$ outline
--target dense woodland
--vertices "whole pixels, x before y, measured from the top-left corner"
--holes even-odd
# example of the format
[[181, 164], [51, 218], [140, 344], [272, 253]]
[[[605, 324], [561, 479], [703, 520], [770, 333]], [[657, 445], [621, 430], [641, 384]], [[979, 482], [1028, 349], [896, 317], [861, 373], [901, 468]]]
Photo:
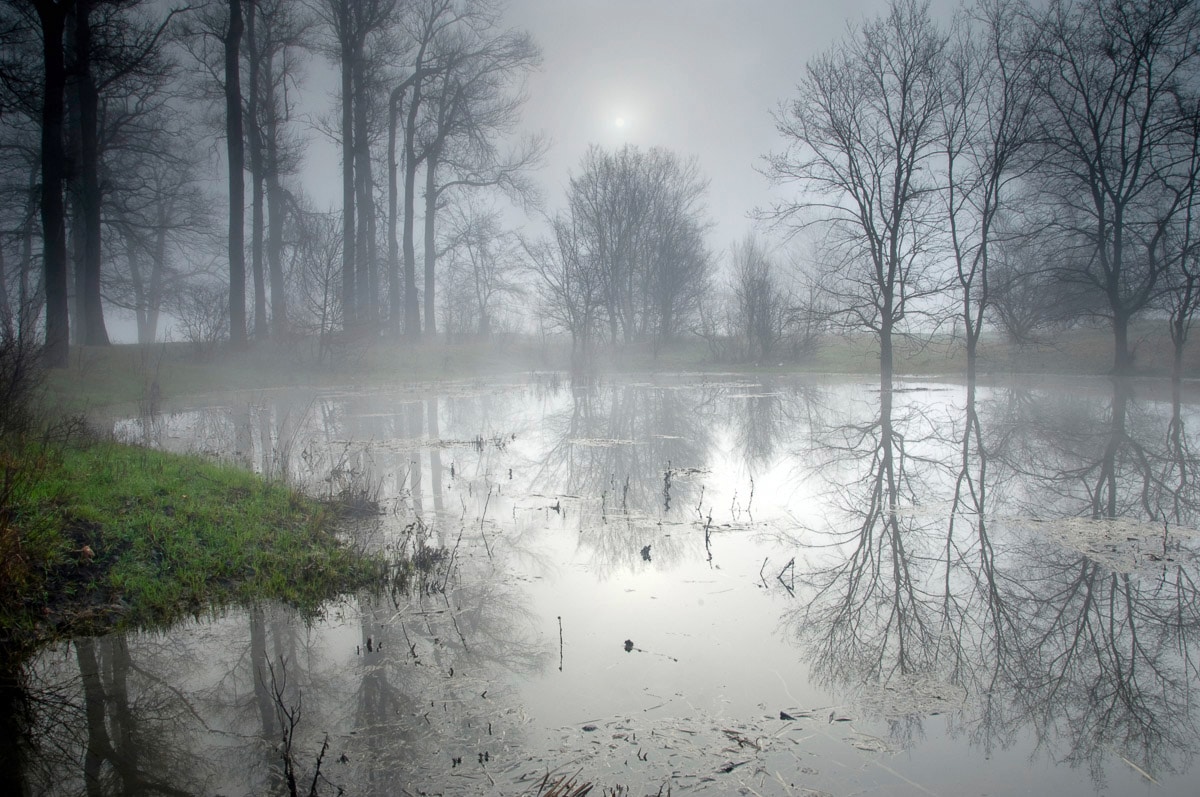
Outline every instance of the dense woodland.
[[[597, 344], [664, 343], [699, 336], [719, 358], [759, 362], [802, 357], [829, 332], [867, 331], [879, 339], [882, 378], [891, 379], [893, 342], [905, 335], [954, 334], [963, 341], [972, 376], [980, 337], [995, 331], [1020, 344], [1074, 325], [1098, 324], [1111, 331], [1115, 373], [1137, 368], [1131, 324], [1140, 319], [1167, 326], [1176, 349], [1176, 378], [1200, 296], [1200, 255], [1194, 221], [1200, 160], [1200, 7], [1184, 0], [975, 0], [944, 21], [917, 0], [895, 0], [881, 16], [860, 22], [812, 61], [774, 113], [781, 144], [757, 165], [766, 178], [757, 232], [732, 245], [713, 241], [703, 164], [664, 147], [588, 148], [560, 197], [540, 197], [532, 175], [551, 143], [520, 123], [527, 74], [541, 66], [538, 43], [507, 26], [499, 0], [214, 0], [186, 5], [162, 0], [3, 0], [0, 7], [0, 305], [5, 340], [44, 345], [50, 364], [65, 364], [69, 344], [108, 345], [107, 316], [133, 316], [141, 343], [172, 335], [198, 344], [248, 346], [267, 340], [415, 341], [510, 332], [565, 333], [580, 357]], [[303, 191], [314, 141], [337, 146], [342, 189], [317, 199]]]

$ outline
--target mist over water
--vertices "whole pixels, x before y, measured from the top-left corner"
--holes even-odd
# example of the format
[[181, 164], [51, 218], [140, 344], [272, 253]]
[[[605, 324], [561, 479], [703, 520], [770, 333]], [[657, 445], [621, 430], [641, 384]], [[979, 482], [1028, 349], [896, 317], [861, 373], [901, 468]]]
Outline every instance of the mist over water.
[[115, 423], [117, 434], [157, 446], [229, 458], [322, 495], [358, 495], [379, 505], [346, 528], [350, 544], [416, 561], [408, 588], [339, 597], [311, 624], [281, 605], [234, 609], [165, 631], [79, 640], [47, 650], [27, 672], [34, 742], [24, 770], [34, 790], [73, 793], [93, 774], [113, 793], [151, 787], [189, 793], [262, 793], [282, 784], [280, 733], [287, 727], [296, 769], [311, 779], [320, 754], [321, 793], [534, 793], [547, 771], [654, 793], [663, 783], [680, 792], [959, 794], [1191, 792], [1193, 755], [1200, 738], [1193, 714], [1198, 627], [1194, 403], [1155, 396], [1151, 386], [1085, 379], [978, 389], [972, 404], [963, 385], [911, 381], [883, 394], [869, 382], [822, 378], [613, 380], [581, 389], [552, 374], [524, 379], [366, 392], [280, 391], [238, 396]]

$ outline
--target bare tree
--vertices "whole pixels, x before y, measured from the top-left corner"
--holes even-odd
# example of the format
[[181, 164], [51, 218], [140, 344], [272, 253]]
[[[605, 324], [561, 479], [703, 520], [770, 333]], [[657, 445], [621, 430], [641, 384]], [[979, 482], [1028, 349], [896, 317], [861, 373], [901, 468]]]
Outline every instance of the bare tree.
[[290, 202], [282, 178], [298, 168], [302, 146], [288, 134], [295, 101], [294, 88], [299, 79], [304, 50], [308, 45], [315, 20], [304, 6], [282, 0], [255, 0], [252, 13], [247, 16], [247, 64], [251, 90], [247, 96], [248, 133], [254, 189], [251, 251], [256, 290], [255, 335], [268, 335], [266, 292], [270, 297], [270, 335], [284, 337], [288, 330], [287, 292], [283, 260], [283, 229]]
[[443, 248], [448, 265], [443, 316], [446, 333], [469, 331], [484, 339], [494, 331], [497, 318], [503, 316], [505, 306], [521, 298], [525, 291], [519, 280], [519, 241], [513, 233], [502, 230], [500, 212], [493, 206], [481, 205], [468, 195], [449, 208], [449, 223], [442, 235]]
[[40, 97], [40, 119], [41, 211], [43, 256], [43, 282], [46, 300], [45, 361], [48, 366], [60, 368], [69, 364], [69, 318], [67, 276], [66, 223], [63, 189], [66, 177], [63, 120], [66, 85], [66, 67], [64, 37], [68, 16], [75, 4], [70, 0], [33, 0], [29, 4], [34, 13], [34, 24], [40, 34], [43, 70]]
[[344, 322], [340, 315], [343, 308], [340, 290], [343, 237], [340, 230], [340, 219], [334, 214], [325, 214], [299, 209], [292, 216], [294, 231], [294, 264], [291, 270], [291, 284], [293, 313], [292, 324], [295, 329], [318, 339], [318, 361], [331, 353], [328, 344], [331, 333]]
[[[4, 305], [0, 312], [7, 332], [22, 345], [30, 344], [38, 335], [37, 327], [43, 299], [37, 261], [41, 167], [37, 133], [39, 92], [34, 85], [36, 77], [31, 50], [31, 29], [5, 38], [6, 56], [0, 60], [0, 251], [9, 251], [4, 261]], [[10, 16], [12, 8], [0, 5], [0, 24], [11, 30], [21, 25], [19, 18]]]
[[594, 146], [584, 155], [579, 172], [571, 177], [567, 196], [581, 264], [595, 272], [594, 279], [602, 289], [604, 318], [611, 342], [670, 339], [687, 313], [698, 306], [697, 297], [707, 289], [712, 264], [701, 235], [708, 228], [703, 201], [708, 187], [695, 160], [683, 160], [670, 151], [656, 147], [646, 151], [627, 145], [613, 153]]
[[437, 248], [436, 217], [450, 192], [463, 189], [499, 188], [520, 201], [527, 201], [536, 194], [525, 178], [525, 173], [536, 165], [546, 150], [545, 141], [539, 137], [526, 138], [511, 153], [498, 152], [497, 139], [509, 135], [516, 127], [525, 97], [520, 88], [526, 73], [540, 64], [540, 51], [527, 33], [511, 31], [497, 33], [492, 29], [499, 23], [494, 11], [481, 3], [479, 9], [439, 42], [438, 55], [443, 67], [430, 75], [425, 92], [427, 112], [420, 141], [425, 171], [424, 268], [425, 335], [436, 335], [435, 301]]
[[229, 186], [229, 309], [228, 318], [230, 341], [236, 347], [247, 343], [245, 286], [244, 219], [245, 212], [243, 114], [240, 80], [240, 57], [243, 28], [241, 0], [229, 0], [229, 20], [223, 39], [224, 49], [225, 109]]
[[730, 249], [731, 265], [731, 337], [740, 343], [738, 355], [744, 359], [758, 360], [770, 357], [784, 336], [788, 299], [780, 282], [777, 263], [759, 238], [749, 235]]
[[974, 385], [977, 365], [977, 349], [991, 298], [990, 276], [999, 214], [1030, 167], [1019, 158], [1031, 141], [1035, 92], [1032, 47], [1026, 40], [1028, 33], [1012, 0], [980, 0], [972, 16], [959, 18], [946, 62], [945, 102], [942, 107], [942, 137], [945, 163], [944, 190], [951, 253], [960, 294], [960, 315], [966, 347], [968, 385]]
[[[418, 145], [419, 120], [425, 101], [426, 81], [443, 66], [436, 51], [439, 40], [449, 35], [470, 10], [470, 3], [463, 9], [451, 0], [424, 0], [414, 5], [404, 22], [407, 38], [415, 54], [410, 74], [392, 92], [392, 124], [390, 128], [393, 136], [403, 101], [403, 208], [402, 224], [403, 266], [403, 336], [410, 340], [418, 339], [421, 333], [420, 310], [416, 284], [415, 224], [416, 192], [416, 174], [425, 157]], [[390, 241], [395, 241], [395, 220], [398, 212], [395, 201], [398, 191], [394, 186], [389, 194], [393, 199], [389, 211]], [[398, 291], [393, 290], [393, 329], [398, 327], [399, 317], [396, 311]], [[391, 163], [395, 163], [394, 145], [389, 147]], [[392, 165], [390, 172], [395, 187], [396, 169]], [[392, 268], [394, 274], [399, 266], [393, 258]], [[395, 289], [399, 280], [393, 277], [392, 282]], [[396, 252], [394, 242], [389, 251]]]
[[1179, 161], [1177, 166], [1185, 179], [1171, 181], [1181, 194], [1179, 201], [1180, 210], [1173, 219], [1167, 234], [1164, 249], [1173, 266], [1168, 273], [1168, 288], [1166, 292], [1166, 302], [1169, 313], [1169, 326], [1173, 349], [1172, 379], [1177, 386], [1182, 380], [1184, 347], [1189, 337], [1193, 320], [1200, 303], [1200, 232], [1197, 227], [1200, 210], [1200, 98], [1190, 97], [1185, 108], [1185, 124], [1190, 121], [1191, 148], [1186, 158]]
[[190, 280], [203, 274], [210, 276], [211, 241], [207, 238], [215, 231], [211, 196], [201, 188], [201, 166], [196, 138], [186, 130], [189, 119], [164, 107], [151, 114], [141, 114], [139, 129], [108, 154], [109, 189], [106, 201], [106, 222], [113, 239], [106, 262], [105, 297], [112, 305], [134, 312], [139, 343], [153, 343], [157, 338], [161, 313]]
[[987, 301], [984, 309], [989, 320], [1003, 330], [1011, 344], [1024, 345], [1043, 343], [1052, 333], [1068, 328], [1086, 317], [1099, 300], [1097, 293], [1066, 283], [1059, 278], [1065, 256], [1061, 241], [1045, 234], [1044, 225], [1034, 223], [1020, 214], [1003, 214], [994, 221], [996, 233], [989, 256]]
[[[367, 55], [369, 40], [383, 30], [391, 20], [395, 4], [394, 0], [318, 0], [313, 6], [332, 34], [341, 77], [341, 113], [340, 132], [342, 156], [343, 230], [342, 318], [345, 325], [358, 323], [361, 307], [370, 292], [368, 253], [358, 250], [374, 237], [364, 225], [373, 224], [373, 207], [358, 208], [363, 201], [371, 205], [369, 141], [367, 137], [368, 104], [367, 73]], [[366, 219], [358, 219], [357, 211], [367, 213]]]
[[795, 185], [801, 193], [794, 199], [777, 204], [767, 216], [775, 222], [797, 229], [824, 225], [838, 255], [822, 282], [850, 325], [872, 331], [879, 339], [881, 387], [890, 389], [893, 366], [893, 339], [908, 315], [919, 311], [921, 300], [938, 292], [942, 286], [934, 277], [928, 255], [934, 231], [930, 216], [936, 187], [929, 173], [936, 153], [942, 96], [940, 77], [946, 40], [929, 18], [927, 5], [913, 0], [894, 0], [887, 14], [864, 25], [839, 46], [809, 63], [797, 98], [776, 112], [777, 127], [789, 148], [768, 157], [767, 174], [777, 185]]
[[600, 271], [588, 259], [575, 218], [566, 213], [548, 219], [552, 234], [537, 241], [522, 240], [540, 297], [540, 317], [570, 334], [572, 345], [571, 361], [573, 371], [585, 367], [590, 361], [597, 323], [604, 301], [604, 293]]
[[1041, 93], [1038, 131], [1042, 149], [1038, 172], [1057, 235], [1067, 244], [1081, 249], [1060, 276], [1067, 282], [1100, 292], [1104, 304], [1094, 312], [1110, 321], [1114, 337], [1114, 373], [1129, 373], [1134, 367], [1134, 351], [1129, 339], [1129, 323], [1155, 301], [1172, 260], [1165, 249], [1173, 222], [1184, 210], [1189, 174], [1177, 165], [1190, 157], [1194, 133], [1188, 126], [1179, 96], [1195, 84], [1198, 56], [1194, 34], [1200, 27], [1200, 9], [1185, 0], [1117, 2], [1113, 0], [1057, 0], [1032, 20], [1045, 34], [1037, 53]]

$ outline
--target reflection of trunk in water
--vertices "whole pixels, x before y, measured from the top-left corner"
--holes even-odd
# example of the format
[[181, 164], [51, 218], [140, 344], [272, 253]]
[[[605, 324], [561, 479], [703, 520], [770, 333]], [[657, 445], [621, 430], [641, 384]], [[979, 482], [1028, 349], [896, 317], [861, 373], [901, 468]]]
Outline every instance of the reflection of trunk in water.
[[124, 635], [111, 635], [100, 639], [82, 638], [74, 640], [84, 702], [84, 715], [87, 733], [83, 765], [84, 785], [87, 793], [99, 795], [107, 792], [111, 785], [107, 776], [108, 768], [117, 777], [121, 794], [158, 793], [169, 795], [186, 795], [189, 791], [169, 784], [168, 778], [177, 778], [181, 773], [171, 767], [169, 761], [154, 758], [144, 726], [145, 716], [136, 716], [128, 685], [129, 673], [135, 670]]
[[818, 593], [804, 614], [821, 630], [814, 664], [824, 677], [835, 683], [859, 678], [873, 681], [928, 670], [936, 646], [931, 611], [909, 549], [910, 544], [931, 529], [917, 526], [914, 514], [903, 510], [917, 503], [917, 475], [909, 471], [906, 455], [907, 436], [896, 429], [893, 413], [893, 391], [881, 391], [878, 417], [864, 425], [834, 430], [842, 440], [841, 456], [865, 463], [865, 471], [845, 485], [840, 506], [849, 512], [847, 529], [836, 534], [851, 547], [844, 561], [809, 576]]
[[264, 741], [273, 741], [278, 731], [275, 715], [275, 708], [270, 688], [270, 673], [266, 642], [266, 629], [264, 611], [261, 606], [254, 606], [249, 610], [250, 634], [250, 653], [252, 686]]
[[397, 718], [410, 711], [412, 701], [402, 694], [388, 679], [389, 663], [399, 659], [401, 642], [391, 634], [392, 625], [385, 613], [386, 603], [369, 595], [362, 595], [359, 601], [362, 611], [362, 617], [358, 665], [361, 676], [358, 689], [354, 722], [358, 743], [366, 747], [356, 755], [357, 762], [365, 769], [363, 783], [367, 794], [389, 795], [395, 792], [394, 771], [391, 766], [395, 759], [397, 742], [410, 735], [397, 726]]
[[438, 397], [427, 398], [428, 437], [434, 444], [430, 449], [430, 469], [431, 483], [438, 547], [445, 548], [447, 544], [445, 537], [447, 524], [442, 522], [444, 515], [444, 505], [442, 487], [442, 471], [441, 452], [437, 442], [440, 438]]
[[[422, 473], [421, 448], [418, 442], [417, 447], [408, 452], [409, 477], [410, 481], [409, 488], [415, 517], [425, 519]], [[411, 402], [405, 406], [405, 413], [407, 426], [406, 431], [407, 437], [415, 441], [420, 441], [424, 432], [424, 402]]]
[[109, 741], [105, 721], [105, 698], [94, 641], [88, 637], [75, 641], [76, 655], [82, 684], [87, 733], [87, 738], [84, 761], [84, 771], [85, 787], [89, 795], [102, 793], [101, 773], [104, 762], [115, 758], [114, 752]]
[[[1007, 420], [995, 447], [1006, 454], [995, 468], [974, 402], [968, 400], [952, 488], [950, 519], [940, 540], [933, 520], [901, 511], [908, 502], [938, 505], [936, 470], [905, 452], [921, 438], [911, 418], [893, 420], [887, 393], [881, 396], [879, 421], [843, 433], [845, 458], [861, 458], [866, 467], [841, 496], [850, 524], [844, 558], [810, 574], [811, 600], [788, 619], [809, 645], [815, 675], [841, 690], [865, 687], [864, 704], [906, 720], [893, 726], [893, 733], [916, 733], [929, 706], [910, 705], [878, 686], [906, 674], [957, 685], [977, 702], [967, 712], [977, 719], [971, 739], [987, 748], [1010, 745], [1018, 733], [1031, 732], [1049, 756], [1088, 766], [1098, 779], [1115, 751], [1150, 772], [1173, 770], [1200, 741], [1200, 731], [1190, 711], [1189, 685], [1200, 675], [1194, 656], [1200, 637], [1200, 598], [1189, 570], [1178, 563], [1151, 573], [1114, 572], [1099, 561], [1044, 538], [1045, 524], [1029, 530], [1005, 521], [1013, 509], [988, 506], [997, 485], [1016, 480], [1018, 497], [1028, 501], [1040, 479], [1055, 486], [1056, 507], [1132, 513], [1151, 520], [1163, 516], [1158, 506], [1180, 506], [1179, 500], [1159, 495], [1180, 482], [1157, 475], [1154, 463], [1171, 462], [1170, 473], [1194, 471], [1189, 461], [1179, 459], [1172, 425], [1165, 454], [1151, 449], [1148, 423], [1131, 424], [1132, 396], [1117, 389], [1102, 443], [1088, 431], [1096, 426], [1073, 402], [1065, 405], [1075, 425]], [[1041, 419], [1048, 417], [1035, 396], [1012, 406]], [[1045, 459], [1039, 468], [1010, 460], [1016, 452], [1030, 452]], [[1061, 432], [1061, 443], [1049, 446], [1051, 428]], [[1052, 461], [1060, 469], [1047, 476], [1043, 466]], [[1086, 504], [1060, 502], [1070, 496], [1085, 498]], [[1052, 516], [1053, 507], [1043, 507], [1040, 517]]]
[[33, 758], [31, 754], [30, 729], [32, 724], [31, 707], [26, 685], [27, 675], [21, 665], [13, 665], [0, 672], [0, 793], [12, 795], [23, 795], [31, 792], [25, 770]]

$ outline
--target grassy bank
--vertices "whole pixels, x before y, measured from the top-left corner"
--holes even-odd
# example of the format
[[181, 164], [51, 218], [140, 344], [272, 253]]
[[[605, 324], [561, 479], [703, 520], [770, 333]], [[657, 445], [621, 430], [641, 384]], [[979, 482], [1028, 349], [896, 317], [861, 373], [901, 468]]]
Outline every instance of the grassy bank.
[[31, 443], [4, 453], [5, 494], [0, 511], [0, 640], [7, 655], [19, 655], [50, 639], [130, 627], [161, 627], [184, 617], [203, 614], [229, 604], [268, 599], [284, 601], [311, 612], [326, 598], [380, 580], [381, 563], [356, 554], [337, 540], [335, 512], [278, 484], [269, 484], [250, 473], [196, 459], [107, 442]]

